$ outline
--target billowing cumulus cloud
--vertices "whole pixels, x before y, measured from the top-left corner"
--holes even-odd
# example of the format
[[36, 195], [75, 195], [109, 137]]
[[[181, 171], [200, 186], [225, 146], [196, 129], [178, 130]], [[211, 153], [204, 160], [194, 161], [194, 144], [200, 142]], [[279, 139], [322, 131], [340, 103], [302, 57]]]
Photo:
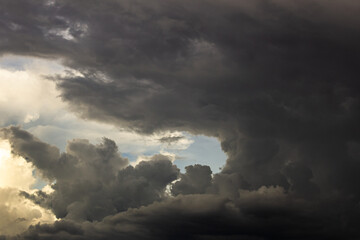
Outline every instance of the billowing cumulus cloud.
[[[27, 198], [44, 207], [51, 209], [60, 220], [54, 224], [38, 225], [30, 228], [19, 238], [100, 239], [122, 238], [131, 239], [232, 239], [344, 239], [359, 238], [358, 219], [360, 194], [357, 184], [359, 180], [359, 99], [358, 68], [359, 50], [358, 13], [359, 3], [353, 0], [323, 2], [319, 0], [297, 1], [293, 0], [217, 1], [213, 0], [189, 1], [144, 1], [112, 0], [104, 2], [96, 1], [1, 1], [0, 20], [0, 53], [26, 55], [58, 60], [72, 71], [67, 74], [48, 74], [47, 79], [55, 83], [62, 99], [77, 116], [110, 124], [142, 134], [151, 134], [166, 131], [183, 131], [217, 137], [229, 159], [220, 173], [213, 174], [207, 166], [196, 165], [187, 167], [186, 172], [181, 174], [166, 155], [155, 155], [133, 167], [120, 155], [114, 142], [105, 138], [102, 143], [95, 145], [86, 140], [69, 141], [65, 153], [18, 128], [12, 127], [3, 129], [4, 138], [11, 142], [14, 152], [24, 157], [36, 167], [45, 179], [55, 181], [52, 193], [23, 193]], [[161, 136], [158, 141], [170, 144], [181, 141], [178, 136]]]
[[68, 142], [66, 152], [62, 153], [54, 146], [44, 143], [27, 132], [15, 127], [1, 129], [3, 137], [11, 143], [13, 153], [24, 157], [28, 162], [33, 164], [43, 177], [53, 182], [51, 186], [53, 190], [49, 193], [39, 190], [33, 194], [22, 190], [21, 195], [45, 208], [51, 209], [57, 218], [94, 221], [127, 209], [131, 207], [138, 207], [149, 204], [166, 197], [166, 186], [178, 178], [179, 170], [165, 155], [154, 155], [150, 161], [141, 162], [134, 167], [128, 165], [128, 159], [120, 157], [116, 144], [111, 140], [104, 138], [102, 143], [97, 145], [91, 145], [88, 140], [76, 139]]
[[174, 183], [171, 190], [174, 195], [183, 194], [193, 194], [204, 193], [208, 190], [207, 189], [211, 184], [211, 173], [212, 173], [209, 166], [202, 166], [197, 164], [197, 165], [192, 166], [188, 166], [184, 169], [186, 169], [186, 173], [181, 176], [181, 180]]
[[1, 151], [0, 149], [0, 211], [1, 215], [0, 224], [0, 235], [10, 235], [19, 234], [25, 231], [30, 225], [40, 223], [51, 223], [55, 221], [55, 216], [49, 211], [37, 205], [20, 195], [21, 190], [31, 192], [31, 187], [35, 184], [36, 180], [32, 173], [34, 169], [31, 164], [26, 162], [24, 158], [12, 156], [10, 144], [6, 141], [2, 140], [0, 142]]

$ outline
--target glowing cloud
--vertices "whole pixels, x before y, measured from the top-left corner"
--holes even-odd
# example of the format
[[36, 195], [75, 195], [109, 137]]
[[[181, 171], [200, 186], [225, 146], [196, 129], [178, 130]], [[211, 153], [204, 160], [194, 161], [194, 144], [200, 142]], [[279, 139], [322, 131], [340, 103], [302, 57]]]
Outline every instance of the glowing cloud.
[[0, 235], [12, 235], [20, 233], [26, 230], [31, 225], [39, 223], [47, 223], [55, 221], [55, 217], [51, 212], [36, 205], [30, 201], [19, 195], [20, 191], [33, 192], [31, 188], [36, 181], [35, 177], [33, 175], [33, 171], [34, 169], [31, 163], [26, 162], [24, 158], [12, 155], [10, 144], [6, 141], [0, 140], [0, 216], [1, 214], [0, 223]]

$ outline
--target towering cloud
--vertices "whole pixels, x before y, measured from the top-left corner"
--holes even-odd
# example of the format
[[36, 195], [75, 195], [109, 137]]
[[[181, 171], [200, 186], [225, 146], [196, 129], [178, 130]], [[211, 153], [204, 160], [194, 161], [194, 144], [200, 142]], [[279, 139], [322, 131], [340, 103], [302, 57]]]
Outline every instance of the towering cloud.
[[[13, 151], [25, 157], [49, 180], [56, 180], [53, 193], [23, 194], [37, 203], [52, 210], [61, 220], [53, 225], [36, 225], [19, 237], [40, 239], [50, 237], [69, 239], [95, 238], [158, 239], [232, 239], [344, 239], [359, 238], [358, 221], [360, 193], [356, 183], [360, 181], [359, 146], [359, 100], [358, 67], [360, 34], [357, 30], [360, 20], [357, 11], [360, 5], [357, 1], [284, 0], [224, 1], [210, 0], [132, 1], [128, 0], [90, 1], [15, 1], [3, 0], [0, 11], [0, 53], [27, 55], [61, 60], [64, 65], [74, 70], [66, 76], [51, 75], [47, 77], [56, 83], [63, 101], [68, 102], [72, 111], [84, 118], [108, 123], [145, 134], [166, 130], [177, 130], [217, 137], [229, 159], [221, 172], [212, 176], [209, 167], [197, 165], [186, 167], [186, 173], [179, 175], [178, 169], [163, 157], [142, 163], [134, 167], [127, 166], [127, 160], [121, 157], [113, 141], [105, 139], [102, 144], [95, 146], [84, 140], [69, 141], [66, 154], [27, 133], [15, 127], [3, 129], [4, 137], [12, 143]], [[163, 142], [171, 142], [179, 139], [163, 138]]]

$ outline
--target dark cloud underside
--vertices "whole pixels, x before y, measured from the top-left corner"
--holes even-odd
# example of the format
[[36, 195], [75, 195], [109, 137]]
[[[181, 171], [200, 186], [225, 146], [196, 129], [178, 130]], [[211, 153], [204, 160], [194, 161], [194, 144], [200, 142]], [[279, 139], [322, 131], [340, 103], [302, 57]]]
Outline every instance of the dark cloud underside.
[[[227, 164], [221, 172], [212, 176], [208, 166], [190, 165], [175, 183], [179, 175], [178, 169], [163, 157], [132, 167], [126, 166], [127, 160], [120, 156], [113, 141], [105, 139], [102, 144], [94, 146], [84, 139], [69, 142], [67, 152], [63, 153], [17, 128], [6, 128], [3, 132], [5, 138], [9, 139], [15, 152], [28, 158], [47, 179], [56, 180], [55, 192], [49, 196], [40, 192], [27, 197], [53, 210], [56, 215], [65, 218], [53, 225], [39, 225], [31, 228], [20, 237], [28, 239], [47, 239], [55, 237], [62, 239], [109, 239], [122, 237], [128, 239], [355, 239], [360, 237], [357, 229], [360, 194], [357, 184], [360, 180], [359, 146], [360, 130], [358, 69], [360, 53], [359, 43], [360, 3], [354, 0], [334, 1], [309, 0], [303, 1], [264, 0], [246, 1], [185, 0], [155, 1], [9, 1], [0, 1], [0, 53], [26, 55], [63, 60], [63, 64], [79, 72], [65, 76], [47, 76], [55, 81], [63, 99], [81, 117], [109, 123], [145, 134], [166, 130], [177, 130], [217, 137], [228, 156]], [[169, 144], [180, 139], [170, 137], [158, 140]], [[165, 187], [170, 184], [173, 197], [169, 197]]]

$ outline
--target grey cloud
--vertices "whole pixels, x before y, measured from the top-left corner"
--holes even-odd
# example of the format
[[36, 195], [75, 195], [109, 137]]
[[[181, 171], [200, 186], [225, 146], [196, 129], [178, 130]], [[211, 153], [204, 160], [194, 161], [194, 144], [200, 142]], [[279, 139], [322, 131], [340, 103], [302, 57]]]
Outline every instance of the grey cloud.
[[[104, 138], [102, 143], [95, 145], [91, 144], [88, 140], [76, 139], [68, 142], [65, 153], [59, 154], [59, 150], [55, 147], [42, 142], [29, 133], [16, 127], [10, 127], [1, 129], [4, 138], [10, 141], [13, 151], [24, 157], [30, 162], [46, 177], [51, 176], [51, 180], [57, 180], [52, 185], [54, 192], [47, 194], [40, 190], [32, 195], [22, 191], [22, 195], [42, 206], [51, 209], [58, 218], [81, 220], [99, 220], [108, 215], [127, 210], [130, 207], [139, 207], [166, 198], [165, 190], [166, 186], [178, 177], [179, 169], [164, 155], [155, 155], [150, 161], [139, 163], [136, 167], [128, 166], [128, 159], [121, 157], [115, 143], [111, 140]], [[55, 152], [58, 154], [43, 154]]]
[[[109, 216], [98, 222], [84, 222], [80, 224], [67, 220], [63, 220], [51, 225], [38, 225], [31, 228], [16, 239], [47, 239], [51, 236], [57, 239], [102, 239], [115, 239], [119, 238], [134, 239], [266, 239], [335, 239], [356, 237], [356, 225], [344, 230], [334, 215], [339, 211], [333, 210], [325, 215], [329, 218], [324, 218], [323, 207], [311, 205], [306, 202], [297, 202], [297, 208], [290, 207], [291, 201], [275, 188], [271, 188], [266, 190], [262, 189], [256, 192], [242, 192], [244, 198], [238, 203], [217, 195], [202, 194], [182, 195], [146, 206]], [[317, 213], [321, 213], [320, 217]]]
[[165, 136], [167, 137], [163, 137], [158, 140], [162, 143], [172, 144], [171, 143], [177, 142], [185, 137], [183, 136]]
[[[359, 3], [352, 0], [324, 2], [319, 0], [303, 1], [262, 0], [250, 1], [157, 1], [70, 1], [62, 0], [50, 5], [40, 1], [3, 1], [0, 16], [0, 52], [62, 59], [65, 65], [81, 72], [83, 76], [49, 76], [58, 86], [63, 100], [69, 102], [72, 110], [82, 117], [110, 123], [146, 134], [162, 130], [177, 130], [217, 137], [229, 158], [222, 172], [214, 176], [209, 187], [205, 184], [190, 190], [184, 190], [194, 181], [189, 172], [173, 188], [185, 193], [206, 192], [200, 187], [206, 187], [208, 192], [236, 201], [241, 197], [241, 190], [256, 190], [262, 187], [281, 186], [289, 199], [294, 199], [295, 203], [284, 202], [290, 212], [298, 208], [297, 201], [308, 201], [309, 208], [300, 208], [300, 214], [315, 220], [308, 222], [325, 231], [315, 231], [318, 238], [336, 238], [340, 236], [328, 234], [326, 230], [339, 229], [343, 239], [360, 236], [354, 229], [356, 222], [350, 209], [357, 209], [360, 195], [357, 185], [360, 167], [356, 147], [359, 142], [359, 86], [358, 82], [359, 36], [359, 16], [354, 9], [358, 9]], [[12, 144], [19, 153], [27, 152], [31, 160], [37, 153], [50, 161], [32, 160], [34, 164], [42, 168], [45, 176], [55, 178], [55, 174], [50, 170], [61, 157], [65, 168], [74, 164], [82, 153], [74, 144], [74, 153], [59, 155], [59, 151], [23, 134]], [[277, 228], [275, 233], [267, 229], [265, 225], [259, 224], [256, 230], [268, 233], [258, 238], [273, 239], [288, 236], [309, 239], [314, 228], [305, 226], [303, 235], [295, 228], [304, 226], [285, 213], [274, 220], [274, 224], [294, 224], [292, 228]], [[143, 171], [153, 165], [139, 169], [129, 167], [119, 171], [142, 186], [155, 176]], [[171, 165], [161, 166], [174, 175], [163, 175], [150, 185], [159, 191], [176, 175]], [[272, 210], [255, 205], [256, 214], [265, 217], [282, 211], [276, 208]], [[73, 36], [73, 40], [65, 39], [64, 30]], [[191, 227], [187, 226], [188, 235], [197, 234]], [[148, 178], [136, 177], [140, 169]], [[136, 193], [124, 202], [139, 198]], [[338, 198], [343, 198], [348, 206], [338, 207], [344, 205]], [[262, 223], [258, 218], [245, 220]], [[157, 200], [151, 191], [150, 201]], [[342, 215], [340, 224], [334, 217]], [[193, 222], [191, 217], [180, 221]], [[95, 192], [97, 184], [88, 193]], [[70, 207], [78, 210], [77, 204]], [[318, 205], [328, 206], [317, 209]]]
[[312, 171], [309, 168], [298, 163], [292, 163], [287, 166], [286, 166], [284, 171], [291, 185], [291, 190], [295, 192], [300, 194], [314, 197], [319, 191], [319, 187], [311, 181], [313, 177]]
[[211, 174], [212, 172], [209, 166], [203, 166], [197, 164], [193, 166], [189, 166], [185, 167], [186, 173], [181, 175], [181, 180], [178, 181], [172, 185], [172, 187], [171, 191], [174, 195], [183, 194], [199, 194], [204, 193], [206, 192], [208, 187], [210, 187], [212, 178]]
[[[31, 161], [37, 168], [41, 169], [44, 176], [48, 178], [54, 180], [56, 173], [54, 170], [56, 167], [56, 165], [60, 165], [59, 160], [61, 155], [59, 149], [54, 146], [52, 146], [41, 141], [29, 133], [17, 127], [11, 127], [7, 128], [2, 128], [0, 133], [2, 138], [9, 140], [13, 152], [24, 157], [27, 161]], [[63, 156], [64, 168], [68, 167], [67, 158]]]

